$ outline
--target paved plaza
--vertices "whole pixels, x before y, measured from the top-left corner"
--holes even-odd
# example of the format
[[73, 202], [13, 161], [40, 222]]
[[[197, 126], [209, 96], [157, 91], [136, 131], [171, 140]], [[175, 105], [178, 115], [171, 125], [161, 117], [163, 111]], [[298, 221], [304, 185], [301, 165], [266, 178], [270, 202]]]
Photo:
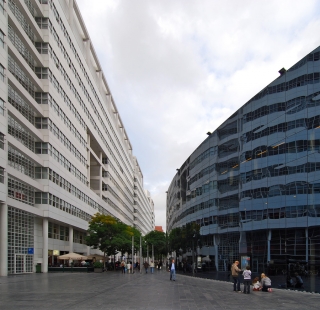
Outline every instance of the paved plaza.
[[163, 271], [152, 274], [121, 274], [121, 272], [91, 273], [60, 273], [36, 274], [0, 277], [0, 309], [66, 309], [70, 310], [75, 309], [115, 309], [119, 310], [126, 309], [164, 309], [244, 309], [248, 310], [275, 309], [319, 309], [320, 295], [309, 293], [274, 289], [273, 293], [253, 292], [249, 295], [233, 292], [231, 282], [194, 278], [189, 276], [177, 275], [177, 282], [170, 281], [168, 272]]

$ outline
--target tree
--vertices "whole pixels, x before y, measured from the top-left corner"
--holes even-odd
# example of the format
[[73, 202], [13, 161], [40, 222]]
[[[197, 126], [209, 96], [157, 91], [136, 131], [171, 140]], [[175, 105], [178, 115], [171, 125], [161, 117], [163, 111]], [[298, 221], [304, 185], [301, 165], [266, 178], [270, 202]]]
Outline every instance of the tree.
[[154, 256], [160, 259], [161, 256], [167, 254], [166, 240], [166, 236], [164, 232], [156, 231], [152, 231], [150, 232], [144, 236], [144, 239], [149, 246], [149, 256], [153, 255], [152, 254], [152, 244], [154, 248]]
[[123, 228], [120, 221], [110, 215], [106, 215], [98, 213], [94, 215], [89, 223], [89, 227], [87, 231], [89, 235], [86, 237], [86, 241], [87, 245], [93, 247], [94, 249], [98, 249], [108, 256], [117, 254], [118, 251], [117, 246], [117, 242], [119, 238], [118, 236]]

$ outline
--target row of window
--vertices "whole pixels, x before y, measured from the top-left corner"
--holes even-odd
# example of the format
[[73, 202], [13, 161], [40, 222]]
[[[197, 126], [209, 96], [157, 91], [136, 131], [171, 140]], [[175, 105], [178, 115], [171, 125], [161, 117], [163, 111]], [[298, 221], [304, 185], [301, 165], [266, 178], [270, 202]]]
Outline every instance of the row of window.
[[[60, 141], [86, 168], [87, 163], [86, 159], [71, 142], [61, 130], [49, 119], [49, 129]], [[41, 128], [46, 129], [42, 126], [47, 127], [48, 125], [48, 118], [36, 118], [36, 124], [35, 122], [36, 128]]]
[[[98, 95], [87, 73], [87, 71], [83, 65], [79, 56], [65, 27], [62, 20], [59, 15], [59, 14], [54, 5], [53, 1], [49, 1], [50, 7], [53, 11], [57, 21], [74, 55], [89, 86], [104, 116], [107, 121], [112, 132], [114, 137], [118, 143], [119, 147], [120, 147], [128, 165], [130, 168], [130, 163], [116, 133], [113, 128], [112, 123], [109, 119], [104, 107], [100, 100]], [[62, 43], [59, 39], [51, 23], [49, 24], [50, 31], [55, 32], [54, 36], [61, 51], [70, 66], [71, 65], [72, 70], [76, 78], [79, 82], [81, 86], [84, 90], [85, 88], [77, 72], [72, 64], [71, 59], [67, 53]], [[99, 119], [106, 132], [106, 133], [113, 144], [113, 140], [110, 135], [102, 119]], [[96, 110], [96, 109], [90, 97], [89, 101], [92, 107]], [[118, 151], [117, 147], [114, 144], [114, 146], [118, 153], [121, 159], [122, 158]], [[99, 116], [101, 114], [94, 112]]]
[[245, 143], [267, 136], [280, 132], [286, 132], [292, 130], [296, 128], [300, 128], [307, 129], [307, 130], [320, 128], [320, 115], [316, 115], [316, 116], [309, 118], [304, 118], [298, 119], [291, 121], [282, 123], [272, 126], [266, 128], [260, 131], [255, 133], [259, 128], [264, 127], [263, 125], [260, 126], [244, 134], [241, 139]]
[[32, 28], [29, 24], [27, 20], [21, 12], [18, 7], [13, 0], [9, 0], [8, 3], [8, 5], [10, 9], [18, 21], [25, 32], [32, 42], [36, 41], [35, 40], [35, 35], [33, 32]]
[[87, 177], [83, 174], [68, 160], [58, 151], [49, 143], [45, 142], [35, 142], [35, 153], [38, 154], [48, 154], [54, 158], [57, 161], [65, 168], [80, 180], [82, 183], [87, 184]]
[[8, 116], [8, 134], [12, 135], [13, 137], [27, 147], [27, 148], [33, 152], [35, 151], [35, 138], [30, 134], [28, 130], [27, 130], [19, 123], [13, 118], [9, 115]]
[[247, 104], [254, 101], [258, 100], [266, 96], [271, 94], [276, 93], [287, 91], [291, 89], [303, 86], [310, 84], [314, 84], [319, 83], [320, 72], [316, 72], [314, 73], [302, 75], [289, 81], [281, 83], [277, 85], [273, 86], [269, 86], [265, 88], [251, 99], [247, 102]]
[[[101, 131], [97, 125], [96, 122], [86, 106], [84, 102], [76, 90], [72, 83], [71, 84], [70, 89], [73, 90], [77, 100], [82, 108], [101, 139], [116, 163], [129, 183], [130, 185], [130, 182], [128, 176], [124, 172], [119, 162], [117, 157], [113, 152], [103, 133]], [[50, 69], [49, 71], [49, 80], [60, 95], [64, 98], [68, 97], [65, 93], [62, 87], [56, 78], [51, 71]], [[105, 129], [106, 131], [106, 127], [100, 115], [97, 110], [94, 106], [92, 101], [92, 106], [94, 107], [95, 113], [98, 118]], [[115, 147], [116, 150], [121, 159], [123, 160], [117, 148]], [[114, 145], [114, 143], [110, 136], [110, 140]], [[128, 168], [126, 166], [126, 170], [129, 172]], [[62, 68], [62, 66], [59, 67]]]
[[264, 187], [247, 190], [240, 192], [240, 199], [256, 199], [287, 195], [288, 196], [294, 196], [294, 198], [299, 194], [316, 194], [320, 193], [320, 183], [311, 184], [307, 182], [303, 181], [297, 181], [286, 184], [280, 184], [268, 187]]
[[304, 205], [288, 206], [277, 208], [269, 208], [264, 210], [260, 210], [240, 211], [240, 215], [242, 222], [255, 221], [261, 221], [267, 219], [295, 218], [308, 216], [311, 217], [320, 217], [320, 204], [314, 205]]
[[12, 177], [8, 177], [8, 197], [9, 197], [22, 202], [33, 206], [34, 204], [34, 195], [35, 191], [33, 187], [23, 182]]
[[8, 24], [8, 37], [9, 39], [16, 48], [21, 55], [25, 60], [32, 70], [34, 70], [35, 62], [33, 58], [31, 53], [29, 52], [28, 48], [24, 45], [22, 41], [14, 30], [10, 24]]
[[20, 112], [30, 123], [34, 125], [35, 113], [32, 107], [25, 101], [22, 98], [12, 87], [9, 83], [8, 88], [8, 102]]
[[283, 154], [290, 154], [290, 153], [294, 154], [307, 151], [311, 152], [320, 150], [320, 139], [316, 139], [314, 140], [298, 140], [286, 143], [284, 142], [278, 144], [274, 146], [270, 146], [262, 145], [255, 148], [249, 151], [244, 152], [240, 155], [240, 159], [241, 163], [243, 163], [254, 159], [261, 158]]
[[286, 175], [291, 175], [301, 173], [308, 173], [318, 171], [320, 171], [320, 162], [310, 162], [295, 166], [284, 166], [284, 164], [278, 164], [270, 166], [263, 168], [256, 169], [246, 172], [240, 174], [241, 182], [243, 184], [252, 181], [256, 180], [260, 180], [267, 177], [274, 177]]
[[[105, 177], [109, 178], [111, 181], [115, 186], [124, 196], [129, 203], [130, 205], [132, 202], [132, 198], [130, 199], [121, 187], [112, 176], [108, 171], [103, 171], [102, 176]], [[128, 192], [132, 195], [131, 192], [130, 192], [128, 187], [125, 187]]]
[[[127, 209], [131, 214], [132, 210], [119, 196], [120, 195], [117, 195], [110, 185], [103, 183], [102, 184], [102, 191], [108, 191], [119, 201], [121, 205]], [[132, 201], [129, 202], [132, 203]]]
[[100, 211], [105, 209], [99, 204], [92, 199], [83, 192], [69, 182], [64, 178], [55, 172], [51, 169], [46, 167], [35, 167], [35, 179], [48, 179], [62, 188], [70, 193], [90, 206]]
[[300, 96], [292, 99], [285, 102], [279, 102], [271, 105], [267, 105], [259, 108], [251, 112], [249, 112], [243, 115], [243, 122], [245, 123], [250, 122], [261, 117], [272, 114], [273, 113], [287, 111], [286, 114], [293, 114], [301, 111], [304, 109], [319, 106], [320, 104], [320, 99], [313, 100], [316, 96], [320, 94], [320, 92], [316, 92], [306, 96]]
[[36, 177], [35, 176], [35, 163], [26, 156], [16, 149], [9, 145], [8, 148], [8, 165], [12, 167], [16, 170], [32, 178]]
[[61, 210], [72, 215], [82, 219], [88, 222], [91, 220], [91, 215], [82, 210], [63, 200], [56, 196], [46, 192], [35, 192], [35, 204], [48, 204]]
[[[131, 218], [120, 208], [110, 199], [105, 197], [105, 196], [102, 195], [102, 199], [110, 206], [117, 212], [115, 213], [122, 214], [130, 223], [132, 222], [132, 218]], [[107, 214], [108, 214], [112, 215], [110, 214], [107, 210]]]
[[197, 165], [207, 158], [212, 157], [216, 154], [217, 154], [218, 147], [216, 145], [215, 147], [211, 147], [202, 153], [195, 159], [190, 163], [189, 169], [191, 170]]
[[[113, 128], [112, 124], [109, 119], [107, 114], [97, 94], [92, 86], [92, 90], [100, 107], [103, 114], [109, 125], [109, 126], [113, 133], [115, 139], [117, 140], [120, 147], [128, 165], [128, 167], [125, 163], [122, 156], [119, 151], [110, 134], [107, 127], [104, 122], [99, 112], [84, 85], [81, 79], [64, 48], [63, 45], [49, 20], [49, 28], [62, 52], [68, 63], [85, 96], [93, 109], [95, 114], [103, 128], [114, 148], [118, 154], [118, 156], [122, 161], [129, 175], [131, 174], [128, 168], [131, 168], [130, 163]], [[49, 44], [49, 53], [59, 70], [67, 84], [86, 113], [92, 123], [93, 119], [86, 106], [85, 106], [81, 97], [78, 93], [76, 89], [68, 75], [50, 46]], [[121, 166], [117, 158], [107, 144], [106, 145], [114, 159], [119, 167]], [[96, 126], [94, 121], [93, 125], [100, 135], [100, 130]], [[80, 68], [82, 64], [79, 57], [79, 62]], [[92, 85], [88, 76], [89, 85]], [[83, 75], [87, 76], [85, 69]], [[53, 81], [54, 85], [58, 82], [57, 81]], [[77, 57], [79, 55], [76, 53]], [[133, 172], [131, 169], [131, 173]]]
[[[48, 238], [56, 239], [58, 240], [65, 241], [69, 241], [69, 227], [50, 222], [48, 224]], [[86, 234], [85, 232], [81, 232], [77, 230], [73, 230], [73, 243], [86, 244], [85, 241]]]
[[320, 59], [320, 52], [314, 52], [316, 53], [311, 53], [306, 56], [301, 60], [289, 69], [287, 70], [288, 72], [293, 71], [301, 67], [308, 62], [312, 62], [317, 61]]

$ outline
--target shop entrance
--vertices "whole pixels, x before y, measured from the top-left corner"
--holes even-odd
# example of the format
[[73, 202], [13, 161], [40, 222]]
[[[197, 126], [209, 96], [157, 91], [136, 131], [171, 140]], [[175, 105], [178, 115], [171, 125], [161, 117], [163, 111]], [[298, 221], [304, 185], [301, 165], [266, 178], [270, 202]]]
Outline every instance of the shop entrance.
[[23, 254], [15, 254], [14, 265], [14, 272], [15, 274], [28, 273], [32, 273], [33, 271], [33, 255]]

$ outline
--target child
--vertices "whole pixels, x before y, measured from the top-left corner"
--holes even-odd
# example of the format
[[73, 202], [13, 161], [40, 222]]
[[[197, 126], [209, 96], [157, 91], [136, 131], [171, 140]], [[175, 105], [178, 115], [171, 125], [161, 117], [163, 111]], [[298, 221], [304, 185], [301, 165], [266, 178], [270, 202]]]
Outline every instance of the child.
[[259, 281], [259, 277], [258, 277], [254, 278], [254, 279], [252, 283], [253, 285], [253, 291], [257, 291], [261, 290], [261, 285]]
[[246, 266], [246, 270], [244, 272], [243, 270], [244, 284], [244, 294], [250, 294], [250, 290], [251, 276], [250, 266]]

